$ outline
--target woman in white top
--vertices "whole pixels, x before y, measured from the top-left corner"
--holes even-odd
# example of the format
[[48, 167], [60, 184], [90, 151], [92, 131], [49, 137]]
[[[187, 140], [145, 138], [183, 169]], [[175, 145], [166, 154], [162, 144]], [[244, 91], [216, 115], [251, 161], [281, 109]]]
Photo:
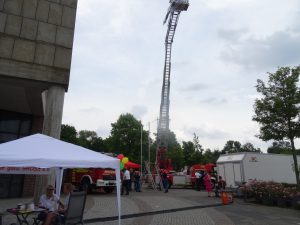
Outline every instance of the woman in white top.
[[43, 194], [40, 198], [40, 207], [42, 207], [48, 209], [50, 211], [55, 211], [57, 208], [57, 204], [59, 204], [59, 197], [55, 194], [54, 193], [54, 187], [52, 185], [48, 185], [46, 190], [46, 194]]
[[[54, 188], [52, 185], [48, 185], [46, 190], [46, 194], [44, 194], [40, 197], [40, 201], [39, 206], [47, 209], [48, 211], [49, 212], [45, 215], [45, 219], [43, 225], [50, 225], [52, 221], [52, 220], [56, 215], [55, 211], [56, 212], [58, 208], [58, 204], [60, 208], [64, 208], [64, 206], [59, 199], [59, 197], [55, 194], [54, 193]], [[43, 217], [42, 219], [44, 219]]]
[[[54, 220], [63, 221], [64, 219], [64, 215], [68, 207], [70, 195], [73, 191], [74, 190], [74, 186], [70, 183], [66, 183], [65, 182], [63, 191], [66, 196], [64, 203], [64, 204], [61, 203], [57, 195], [53, 193], [54, 189], [52, 185], [49, 185], [47, 189], [47, 194], [41, 196], [40, 203], [41, 206], [47, 208], [49, 211], [43, 224], [44, 225], [50, 225]], [[59, 207], [56, 207], [58, 203]]]

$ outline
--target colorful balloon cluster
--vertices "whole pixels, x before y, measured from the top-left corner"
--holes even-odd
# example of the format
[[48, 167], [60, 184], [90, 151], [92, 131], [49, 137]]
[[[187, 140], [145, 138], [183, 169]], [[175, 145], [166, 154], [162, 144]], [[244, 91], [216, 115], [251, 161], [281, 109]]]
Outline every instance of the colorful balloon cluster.
[[126, 163], [128, 163], [129, 160], [126, 156], [125, 158], [123, 154], [119, 154], [117, 157], [120, 161], [120, 169], [122, 170], [124, 167]]

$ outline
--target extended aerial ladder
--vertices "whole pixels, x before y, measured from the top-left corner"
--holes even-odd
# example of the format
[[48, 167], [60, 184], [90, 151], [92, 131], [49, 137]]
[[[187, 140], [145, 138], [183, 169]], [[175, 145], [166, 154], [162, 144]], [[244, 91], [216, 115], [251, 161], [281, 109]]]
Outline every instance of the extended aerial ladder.
[[159, 118], [157, 130], [157, 142], [156, 163], [160, 169], [167, 169], [171, 166], [167, 158], [167, 154], [169, 134], [169, 109], [170, 101], [169, 103], [170, 87], [170, 83], [171, 61], [171, 55], [172, 45], [177, 25], [181, 11], [186, 11], [189, 6], [189, 0], [170, 0], [170, 6], [167, 13], [164, 21], [164, 25], [169, 18], [168, 24], [168, 28], [165, 40], [165, 58], [164, 69], [162, 90], [161, 97], [161, 101]]

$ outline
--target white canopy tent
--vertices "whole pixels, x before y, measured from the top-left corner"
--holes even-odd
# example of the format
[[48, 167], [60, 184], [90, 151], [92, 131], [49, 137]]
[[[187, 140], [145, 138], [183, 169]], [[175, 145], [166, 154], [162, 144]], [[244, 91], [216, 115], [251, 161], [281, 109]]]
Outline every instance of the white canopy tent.
[[[0, 167], [0, 172], [7, 173], [27, 173], [28, 169], [23, 169], [26, 168], [31, 167], [43, 169], [55, 169], [56, 173], [56, 193], [59, 195], [62, 181], [63, 169], [68, 168], [111, 168], [116, 170], [118, 215], [119, 215], [119, 225], [121, 225], [121, 209], [120, 186], [120, 163], [119, 159], [115, 158], [72, 144], [41, 134], [32, 135], [12, 141], [0, 144]], [[11, 167], [16, 168], [12, 170], [2, 169], [6, 167]]]

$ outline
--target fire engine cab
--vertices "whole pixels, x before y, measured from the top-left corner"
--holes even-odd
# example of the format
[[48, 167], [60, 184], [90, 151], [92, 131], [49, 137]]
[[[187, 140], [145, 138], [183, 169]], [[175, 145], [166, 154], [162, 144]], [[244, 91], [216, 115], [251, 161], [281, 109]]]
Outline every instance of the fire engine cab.
[[115, 170], [107, 168], [104, 169], [100, 168], [79, 168], [77, 169], [72, 169], [70, 170], [71, 176], [71, 183], [77, 187], [88, 192], [90, 192], [95, 189], [103, 189], [106, 193], [110, 193], [114, 191], [116, 184], [116, 175]]

